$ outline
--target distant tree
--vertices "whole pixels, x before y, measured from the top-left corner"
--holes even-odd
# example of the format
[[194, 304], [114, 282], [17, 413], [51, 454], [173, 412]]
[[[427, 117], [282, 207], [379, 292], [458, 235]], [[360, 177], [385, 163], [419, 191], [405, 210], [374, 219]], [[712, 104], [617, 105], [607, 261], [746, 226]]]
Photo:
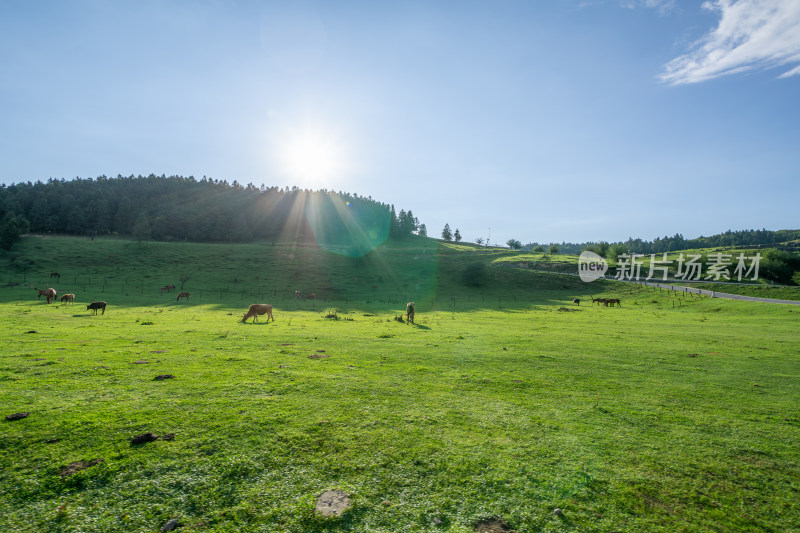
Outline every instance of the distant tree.
[[122, 234], [130, 234], [132, 231], [132, 226], [134, 222], [132, 219], [133, 205], [130, 199], [127, 195], [123, 194], [123, 196], [119, 199], [116, 213], [114, 217], [114, 230]]
[[513, 239], [510, 239], [506, 242], [507, 246], [513, 250], [517, 250], [521, 248], [522, 244], [519, 240], [511, 238]]
[[549, 253], [554, 255], [558, 254], [560, 249], [558, 244], [551, 244], [548, 249]]
[[544, 247], [540, 245], [536, 245], [532, 250], [534, 252], [539, 253], [543, 253], [544, 251]]
[[413, 215], [413, 214], [410, 210], [406, 212], [401, 210], [399, 218], [399, 231], [401, 237], [408, 237], [412, 235], [417, 229], [417, 219]]
[[484, 241], [484, 239], [480, 237], [479, 237], [475, 239], [475, 243], [479, 245], [483, 245]]
[[0, 247], [5, 250], [10, 250], [14, 244], [20, 240], [22, 234], [27, 233], [29, 229], [29, 224], [28, 220], [21, 216], [7, 213], [0, 223]]
[[138, 241], [139, 248], [141, 248], [141, 244], [143, 240], [148, 240], [151, 238], [152, 230], [148, 216], [144, 213], [140, 213], [137, 217], [132, 230], [134, 239]]
[[609, 247], [609, 243], [604, 241], [599, 242], [590, 244], [585, 246], [584, 250], [593, 252], [603, 257], [606, 257], [608, 252]]
[[606, 251], [605, 257], [610, 260], [616, 261], [619, 256], [625, 254], [629, 254], [629, 248], [627, 244], [621, 243], [617, 243], [609, 246]]
[[458, 228], [454, 231], [453, 237], [455, 241], [456, 242], [460, 242], [462, 239], [462, 237]]
[[418, 226], [418, 235], [422, 237], [427, 237], [427, 229], [425, 224], [423, 223]]
[[442, 239], [446, 241], [452, 241], [453, 235], [451, 231], [450, 227], [448, 223], [446, 223], [441, 233]]
[[759, 271], [759, 275], [769, 280], [783, 284], [790, 284], [794, 283], [795, 272], [800, 270], [800, 256], [788, 252], [775, 249], [768, 249], [764, 253], [760, 262]]

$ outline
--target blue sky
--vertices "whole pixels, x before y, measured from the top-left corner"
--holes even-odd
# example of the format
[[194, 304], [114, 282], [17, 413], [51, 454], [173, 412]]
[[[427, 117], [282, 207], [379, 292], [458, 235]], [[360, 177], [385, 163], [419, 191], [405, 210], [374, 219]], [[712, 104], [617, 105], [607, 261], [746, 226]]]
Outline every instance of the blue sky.
[[688, 238], [736, 228], [799, 228], [797, 201], [800, 195], [800, 5], [797, 0], [718, 0], [703, 3], [673, 0], [595, 0], [420, 2], [69, 1], [10, 1], [0, 2], [0, 183], [139, 174], [194, 175], [249, 183], [355, 192], [412, 211], [434, 236], [448, 223], [470, 241], [482, 236], [500, 244], [511, 238], [529, 242], [647, 239], [679, 232]]

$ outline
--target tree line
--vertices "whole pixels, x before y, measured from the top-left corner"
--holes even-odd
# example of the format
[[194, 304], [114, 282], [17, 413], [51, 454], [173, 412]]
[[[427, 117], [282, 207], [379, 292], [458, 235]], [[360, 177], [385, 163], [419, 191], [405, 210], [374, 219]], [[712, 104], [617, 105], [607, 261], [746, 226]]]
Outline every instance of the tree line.
[[23, 233], [80, 235], [84, 236], [125, 236], [140, 240], [211, 242], [249, 242], [259, 240], [325, 241], [329, 243], [346, 245], [364, 236], [405, 238], [426, 231], [411, 211], [401, 210], [398, 215], [393, 206], [356, 194], [323, 190], [314, 191], [296, 188], [247, 185], [208, 178], [148, 175], [144, 176], [80, 178], [17, 183], [0, 187], [0, 246], [8, 250]]
[[[689, 239], [678, 233], [671, 237], [667, 236], [649, 241], [639, 238], [610, 243], [603, 241], [595, 242], [573, 243], [562, 242], [559, 246], [561, 252], [567, 254], [578, 254], [586, 250], [592, 251], [604, 257], [615, 257], [621, 253], [654, 254], [682, 250], [719, 247], [761, 247], [800, 239], [800, 230], [781, 230], [773, 231], [764, 229], [758, 230], [750, 229], [735, 231], [730, 230], [719, 234]], [[523, 250], [533, 250], [537, 247], [547, 246], [535, 242], [524, 245]]]

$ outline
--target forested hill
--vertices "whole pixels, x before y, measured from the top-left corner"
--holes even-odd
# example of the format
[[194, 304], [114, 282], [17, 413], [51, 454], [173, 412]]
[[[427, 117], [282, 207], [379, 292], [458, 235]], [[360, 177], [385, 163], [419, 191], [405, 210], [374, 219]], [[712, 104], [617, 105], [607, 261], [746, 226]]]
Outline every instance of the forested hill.
[[53, 233], [89, 236], [117, 235], [130, 236], [138, 240], [186, 240], [200, 242], [244, 242], [258, 240], [290, 240], [302, 242], [323, 238], [329, 243], [346, 245], [353, 235], [375, 239], [408, 236], [424, 228], [410, 211], [395, 212], [394, 207], [357, 194], [247, 185], [203, 178], [151, 175], [109, 178], [102, 176], [95, 179], [54, 180], [14, 184], [0, 188], [0, 210], [4, 247], [9, 247], [5, 237], [16, 232]]
[[[677, 234], [671, 237], [667, 236], [649, 241], [630, 238], [624, 242], [615, 242], [555, 243], [561, 253], [572, 254], [578, 254], [585, 250], [593, 251], [605, 257], [609, 255], [616, 257], [619, 253], [639, 253], [643, 254], [660, 253], [681, 250], [720, 247], [747, 247], [751, 248], [766, 247], [780, 243], [800, 240], [800, 230], [780, 230], [774, 231], [763, 229], [757, 230], [751, 230], [728, 231], [719, 234], [691, 239], [686, 239], [682, 234]], [[544, 250], [548, 245], [536, 243], [528, 243], [522, 250], [531, 250], [541, 246]], [[796, 249], [796, 245], [787, 247]]]

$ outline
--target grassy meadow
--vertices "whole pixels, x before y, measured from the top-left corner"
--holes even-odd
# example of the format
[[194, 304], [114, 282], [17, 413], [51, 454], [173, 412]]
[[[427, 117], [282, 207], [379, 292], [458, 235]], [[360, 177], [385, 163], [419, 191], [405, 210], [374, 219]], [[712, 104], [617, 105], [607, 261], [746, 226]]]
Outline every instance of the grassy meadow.
[[[29, 411], [27, 419], [0, 422], [0, 531], [157, 531], [174, 518], [182, 532], [422, 531], [796, 531], [800, 518], [800, 307], [679, 296], [668, 291], [608, 282], [585, 284], [573, 278], [497, 266], [514, 254], [508, 251], [458, 249], [427, 240], [390, 243], [359, 259], [314, 246], [186, 244], [28, 237], [0, 262], [0, 308], [6, 326], [0, 331], [0, 416]], [[353, 506], [339, 517], [323, 518], [314, 512], [316, 497], [330, 488], [348, 492]], [[275, 322], [240, 323], [249, 303], [273, 303]], [[33, 286], [77, 294], [73, 305], [38, 301]], [[476, 262], [488, 266], [479, 286], [465, 286], [461, 273]], [[410, 299], [418, 305], [415, 326], [396, 321]], [[620, 297], [623, 307], [593, 307], [588, 296]], [[188, 303], [158, 289], [171, 282], [192, 293]], [[132, 445], [131, 438], [147, 431], [175, 438]], [[84, 307], [92, 300], [108, 301], [106, 314], [94, 316]], [[294, 290], [317, 294], [316, 300], [294, 299]]]

